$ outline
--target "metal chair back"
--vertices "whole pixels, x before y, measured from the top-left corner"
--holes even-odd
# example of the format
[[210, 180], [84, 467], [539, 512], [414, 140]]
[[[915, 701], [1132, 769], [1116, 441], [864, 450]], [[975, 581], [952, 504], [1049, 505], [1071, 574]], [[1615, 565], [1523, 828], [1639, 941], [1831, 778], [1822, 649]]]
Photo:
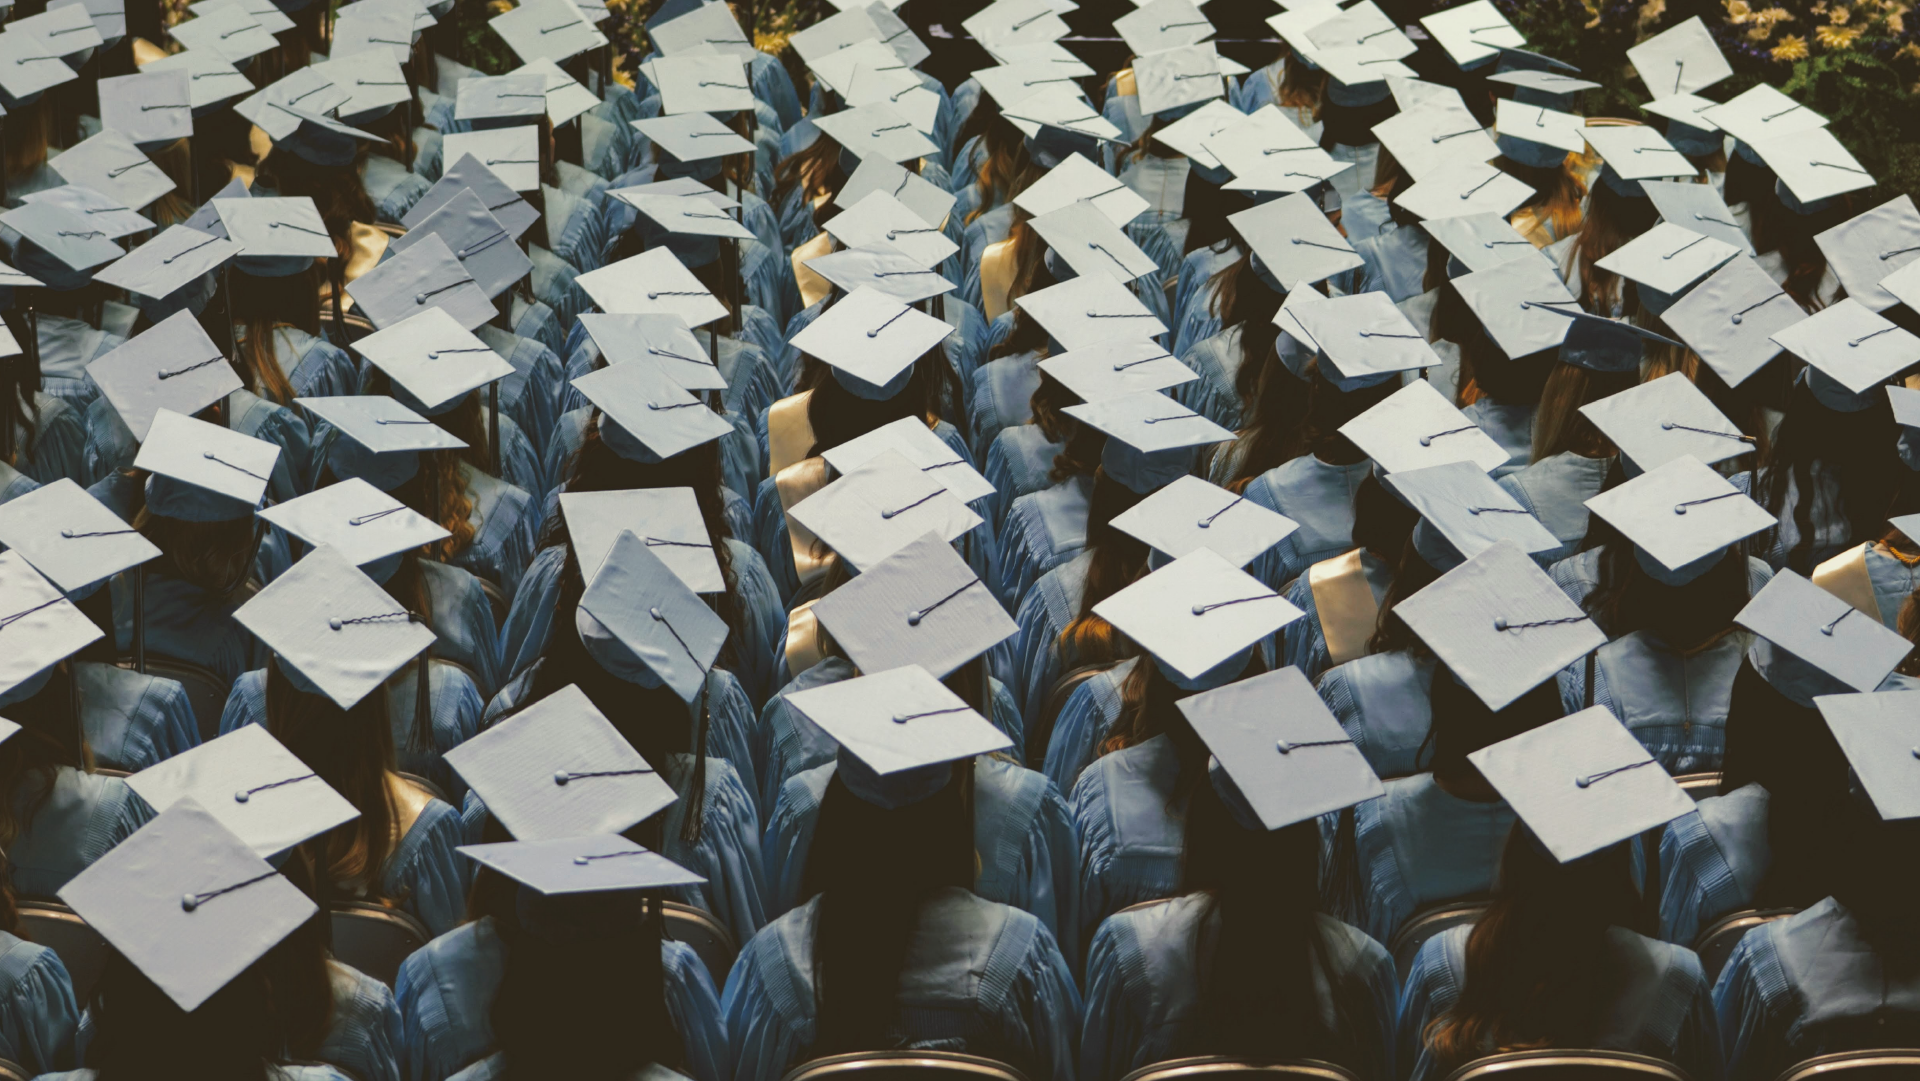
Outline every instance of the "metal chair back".
[[1777, 1081], [1907, 1081], [1920, 1075], [1920, 1049], [1883, 1049], [1878, 1050], [1850, 1051], [1824, 1055], [1803, 1061], [1784, 1072]]
[[1292, 1060], [1272, 1062], [1260, 1062], [1220, 1056], [1204, 1056], [1170, 1060], [1145, 1066], [1127, 1075], [1122, 1081], [1358, 1081], [1358, 1077], [1346, 1067], [1316, 1060]]
[[344, 901], [331, 903], [329, 910], [333, 955], [340, 961], [392, 987], [401, 965], [409, 955], [427, 943], [432, 937], [424, 925], [408, 913], [368, 902]]
[[1026, 1077], [1011, 1065], [983, 1057], [950, 1052], [901, 1050], [862, 1052], [825, 1057], [801, 1064], [786, 1075], [783, 1081], [1026, 1081]]
[[53, 950], [68, 972], [76, 1000], [83, 1004], [88, 1001], [106, 965], [110, 947], [104, 938], [69, 907], [56, 901], [20, 899], [17, 904], [23, 938]]
[[1473, 1061], [1454, 1071], [1444, 1081], [1617, 1081], [1691, 1081], [1688, 1075], [1674, 1064], [1647, 1056], [1618, 1051], [1569, 1049], [1548, 1049], [1499, 1054]]
[[707, 911], [681, 903], [668, 901], [663, 903], [666, 936], [691, 947], [712, 976], [716, 987], [723, 987], [738, 952], [738, 945], [729, 930]]
[[1395, 933], [1389, 946], [1400, 978], [1405, 980], [1422, 945], [1428, 940], [1453, 927], [1475, 923], [1491, 903], [1487, 898], [1468, 898], [1435, 905], [1414, 914]]
[[1697, 936], [1694, 947], [1709, 981], [1717, 981], [1719, 975], [1742, 937], [1749, 931], [1766, 923], [1792, 915], [1799, 910], [1790, 908], [1738, 910], [1711, 924]]

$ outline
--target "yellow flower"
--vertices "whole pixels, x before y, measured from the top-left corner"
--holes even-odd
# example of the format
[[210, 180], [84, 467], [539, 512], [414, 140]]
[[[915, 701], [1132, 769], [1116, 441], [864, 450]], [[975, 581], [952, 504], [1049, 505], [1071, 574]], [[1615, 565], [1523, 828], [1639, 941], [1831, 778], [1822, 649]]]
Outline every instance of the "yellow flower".
[[1897, 59], [1901, 58], [1920, 59], [1920, 44], [1909, 42], [1894, 54]]
[[1770, 54], [1775, 61], [1793, 61], [1806, 58], [1809, 54], [1805, 40], [1797, 35], [1789, 35], [1771, 50]]
[[1726, 0], [1725, 5], [1728, 13], [1729, 21], [1735, 24], [1741, 24], [1751, 19], [1751, 10], [1745, 0]]
[[1843, 6], [1834, 6], [1829, 13], [1829, 19], [1832, 25], [1844, 25], [1849, 21], [1851, 13], [1849, 9]]
[[1747, 35], [1751, 41], [1766, 41], [1772, 34], [1772, 25], [1763, 23], [1748, 30]]
[[1792, 20], [1794, 17], [1792, 13], [1780, 7], [1772, 7], [1756, 14], [1756, 18], [1770, 25], [1777, 22]]
[[1824, 25], [1816, 28], [1815, 33], [1816, 39], [1822, 47], [1833, 50], [1846, 49], [1863, 33], [1858, 28]]

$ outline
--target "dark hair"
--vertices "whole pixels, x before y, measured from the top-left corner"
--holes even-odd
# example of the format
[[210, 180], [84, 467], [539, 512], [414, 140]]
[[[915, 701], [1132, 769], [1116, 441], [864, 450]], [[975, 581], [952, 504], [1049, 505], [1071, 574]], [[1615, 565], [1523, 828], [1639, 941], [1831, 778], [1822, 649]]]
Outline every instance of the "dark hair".
[[[316, 875], [327, 882], [349, 883], [377, 895], [383, 871], [396, 843], [400, 813], [392, 787], [395, 754], [385, 686], [376, 687], [350, 709], [343, 709], [323, 695], [300, 691], [292, 684], [278, 655], [271, 655], [266, 671], [266, 729], [359, 812], [359, 816], [309, 843], [320, 856]], [[384, 898], [396, 904], [405, 898]]]
[[1577, 266], [1582, 286], [1578, 300], [1587, 311], [1611, 316], [1615, 300], [1625, 301], [1620, 294], [1623, 280], [1617, 274], [1595, 267], [1596, 263], [1652, 227], [1657, 216], [1649, 198], [1622, 196], [1604, 182], [1593, 185], [1586, 213], [1562, 271], [1563, 278]]
[[[79, 747], [77, 687], [72, 660], [61, 661], [47, 683], [30, 698], [5, 707], [6, 716], [23, 727], [12, 738], [0, 743], [0, 854], [10, 850], [51, 797], [60, 767], [83, 769], [84, 753]], [[32, 792], [31, 798], [21, 800], [22, 792]]]
[[224, 521], [206, 522], [188, 521], [154, 513], [143, 505], [132, 524], [143, 536], [162, 551], [161, 569], [195, 586], [231, 600], [247, 582], [253, 570], [254, 559], [261, 535], [260, 524], [250, 517]]
[[1144, 542], [1112, 526], [1111, 521], [1145, 498], [1109, 477], [1101, 467], [1093, 475], [1088, 514], [1085, 550], [1091, 553], [1080, 605], [1073, 621], [1058, 634], [1055, 646], [1065, 668], [1120, 659], [1131, 651], [1131, 642], [1107, 621], [1093, 612], [1094, 607], [1139, 578], [1146, 570], [1149, 549]]
[[768, 201], [775, 208], [781, 207], [792, 192], [798, 189], [803, 200], [810, 202], [818, 193], [836, 191], [845, 184], [846, 175], [840, 166], [840, 148], [837, 142], [822, 132], [813, 143], [776, 164], [774, 170], [775, 189]]
[[12, 451], [5, 464], [14, 465], [32, 461], [40, 420], [40, 412], [35, 397], [42, 384], [37, 337], [28, 330], [33, 325], [19, 312], [7, 313], [5, 325], [24, 348], [21, 354], [0, 360], [0, 422]]
[[[1820, 404], [1805, 384], [1796, 386], [1766, 454], [1753, 477], [1752, 496], [1777, 517], [1788, 511], [1789, 482], [1798, 498], [1790, 509], [1799, 536], [1785, 564], [1803, 575], [1812, 573], [1816, 532], [1814, 501], [1828, 497], [1848, 528], [1843, 544], [1877, 538], [1885, 528], [1885, 519], [1899, 493], [1906, 473], [1894, 450], [1898, 434], [1886, 396], [1876, 393], [1872, 406], [1856, 412], [1838, 413]], [[1817, 479], [1813, 471], [1816, 462], [1821, 468]]]
[[1555, 360], [1547, 362], [1547, 371], [1533, 422], [1532, 461], [1536, 462], [1568, 451], [1589, 458], [1613, 457], [1617, 449], [1580, 410], [1582, 406], [1633, 388], [1640, 383], [1639, 372], [1599, 372]]
[[930, 424], [944, 418], [963, 396], [959, 378], [938, 344], [917, 358], [905, 387], [888, 399], [874, 400], [856, 395], [829, 374], [814, 385], [805, 411], [815, 439], [806, 456], [813, 457], [901, 418], [917, 416]]
[[[1401, 548], [1393, 577], [1381, 602], [1375, 628], [1368, 641], [1367, 649], [1370, 655], [1406, 651], [1422, 656], [1430, 654], [1428, 646], [1393, 612], [1398, 603], [1413, 595], [1437, 579], [1441, 573], [1432, 567], [1415, 547], [1411, 536], [1416, 522], [1409, 527]], [[1359, 496], [1356, 492], [1356, 528], [1355, 541], [1359, 542]], [[1369, 476], [1368, 480], [1378, 485], [1378, 481]]]
[[318, 335], [320, 331], [319, 283], [322, 272], [317, 262], [297, 274], [280, 277], [264, 277], [235, 272], [227, 277], [234, 312], [239, 316], [235, 330], [239, 337], [234, 365], [249, 390], [283, 406], [291, 406], [295, 393], [290, 381], [292, 356], [285, 368], [277, 355], [277, 330], [287, 326]]
[[1006, 300], [1013, 315], [1013, 326], [1007, 336], [989, 351], [989, 360], [1031, 352], [1046, 354], [1050, 347], [1050, 335], [1042, 323], [1025, 308], [1014, 303], [1018, 298], [1054, 285], [1057, 281], [1044, 260], [1048, 246], [1041, 234], [1029, 224], [1029, 214], [1016, 207], [1013, 212], [1014, 220], [1003, 243], [1009, 244], [1013, 268]]
[[1049, 373], [1041, 370], [1038, 385], [1028, 400], [1033, 422], [1049, 441], [1062, 443], [1062, 448], [1053, 460], [1048, 479], [1056, 484], [1074, 476], [1092, 475], [1099, 465], [1107, 436], [1097, 428], [1082, 423], [1064, 412], [1066, 407], [1082, 403], [1082, 399]]
[[1658, 582], [1641, 567], [1634, 544], [1594, 515], [1588, 544], [1598, 550], [1598, 579], [1582, 606], [1611, 639], [1647, 630], [1675, 649], [1687, 653], [1708, 645], [1734, 630], [1733, 617], [1751, 600], [1745, 546], [1735, 545], [1711, 568], [1692, 581], [1678, 586]]
[[177, 1071], [209, 1081], [270, 1081], [276, 1074], [269, 1067], [284, 1060], [284, 1035], [276, 1017], [275, 998], [267, 958], [255, 962], [190, 1013], [183, 1010], [143, 973], [116, 950], [110, 950], [90, 1004], [96, 1030], [87, 1052], [87, 1063], [103, 1081], [143, 1081], [158, 1076], [178, 1076]]

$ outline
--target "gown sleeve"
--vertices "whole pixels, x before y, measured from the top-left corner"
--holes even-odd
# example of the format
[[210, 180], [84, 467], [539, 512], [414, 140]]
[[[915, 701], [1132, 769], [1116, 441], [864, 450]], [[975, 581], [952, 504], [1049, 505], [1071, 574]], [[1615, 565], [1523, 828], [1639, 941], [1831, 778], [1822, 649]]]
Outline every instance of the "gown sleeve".
[[694, 1081], [726, 1081], [731, 1069], [730, 1057], [718, 995], [707, 970], [692, 949], [683, 943], [662, 942], [665, 1001], [669, 1015], [684, 1044], [686, 1075]]
[[1713, 989], [1713, 1003], [1723, 1055], [1724, 1077], [1729, 1081], [1771, 1081], [1800, 1058], [1787, 1039], [1792, 1019], [1789, 985], [1765, 927], [1750, 932], [1740, 940]]
[[1130, 993], [1124, 961], [1123, 935], [1120, 923], [1109, 918], [1094, 936], [1089, 952], [1085, 972], [1086, 991], [1079, 1045], [1078, 1075], [1081, 1081], [1116, 1081], [1133, 1068], [1135, 1053], [1147, 1037], [1133, 1005], [1136, 992]]
[[365, 1081], [402, 1081], [402, 1021], [393, 992], [382, 983], [336, 961], [330, 965], [330, 975], [334, 982], [334, 1008], [328, 1031], [315, 1057]]
[[1083, 1004], [1072, 974], [1051, 933], [1037, 926], [1026, 956], [1012, 982], [1006, 1008], [1020, 1010], [1025, 1016], [1006, 1019], [1006, 1032], [1025, 1031], [1030, 1041], [1032, 1065], [1036, 1071], [1034, 1081], [1074, 1081]]
[[1079, 843], [1071, 812], [1056, 786], [1049, 782], [1027, 829], [1021, 853], [1018, 894], [1026, 899], [1025, 908], [1037, 916], [1055, 937], [1057, 946], [1071, 965], [1083, 941], [1078, 893], [1079, 881]]
[[79, 1025], [80, 1013], [66, 968], [52, 949], [15, 939], [11, 948], [0, 960], [0, 969], [12, 974], [6, 994], [0, 997], [0, 1037], [8, 1046], [8, 1056], [34, 1074], [69, 1069], [76, 1064], [75, 1038]]
[[[731, 1047], [731, 1081], [781, 1081], [790, 1065], [813, 1040], [812, 1018], [789, 1018], [776, 1008], [774, 983], [780, 975], [768, 971], [770, 966], [786, 967], [786, 936], [771, 927], [748, 944], [730, 972], [721, 1004], [725, 1031]], [[811, 925], [809, 920], [801, 933], [810, 936]]]
[[1397, 1009], [1398, 1023], [1393, 1060], [1401, 1078], [1430, 1076], [1434, 1069], [1426, 1054], [1425, 1032], [1428, 1025], [1456, 1002], [1460, 992], [1456, 954], [1463, 960], [1465, 939], [1469, 929], [1457, 928], [1429, 939], [1418, 952], [1406, 979]]
[[462, 817], [452, 806], [433, 798], [409, 831], [407, 840], [412, 842], [404, 859], [391, 862], [383, 884], [389, 896], [404, 898], [402, 908], [421, 920], [435, 936], [449, 932], [464, 920], [467, 887], [466, 862], [455, 849], [465, 842]]

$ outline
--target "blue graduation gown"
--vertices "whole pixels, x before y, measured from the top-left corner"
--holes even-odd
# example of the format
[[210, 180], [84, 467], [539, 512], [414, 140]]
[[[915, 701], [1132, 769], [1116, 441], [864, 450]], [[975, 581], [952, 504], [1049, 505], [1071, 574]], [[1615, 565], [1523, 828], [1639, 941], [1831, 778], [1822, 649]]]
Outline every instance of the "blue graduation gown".
[[1353, 499], [1361, 482], [1370, 474], [1372, 462], [1365, 460], [1349, 465], [1332, 465], [1309, 453], [1293, 459], [1254, 478], [1244, 489], [1245, 499], [1294, 520], [1301, 527], [1246, 566], [1247, 572], [1278, 592], [1312, 565], [1352, 549]]
[[62, 765], [57, 769], [51, 791], [34, 811], [31, 807], [42, 791], [36, 782], [22, 783], [13, 794], [15, 818], [25, 823], [7, 852], [13, 888], [21, 896], [50, 898], [70, 880], [155, 816], [152, 810], [122, 779], [86, 773]]
[[[292, 326], [275, 327], [271, 337], [274, 358], [297, 397], [323, 397], [355, 395], [359, 392], [360, 370], [345, 350], [329, 341]], [[235, 333], [243, 342], [246, 337], [241, 326], [235, 326]]]
[[1220, 331], [1219, 317], [1211, 310], [1215, 291], [1212, 276], [1230, 265], [1246, 254], [1233, 239], [1224, 239], [1212, 245], [1198, 248], [1184, 256], [1179, 272], [1172, 311], [1174, 318], [1174, 340], [1172, 352], [1181, 357], [1195, 345]]
[[[995, 756], [977, 756], [974, 778], [974, 838], [980, 866], [973, 890], [981, 897], [1020, 908], [1037, 916], [1060, 943], [1077, 947], [1077, 843], [1068, 809], [1058, 790], [1040, 774]], [[838, 767], [831, 761], [796, 775], [786, 781], [761, 845], [770, 891], [769, 915], [775, 918], [800, 904], [807, 859], [825, 793]]]
[[1544, 566], [1573, 555], [1588, 532], [1590, 514], [1584, 502], [1599, 494], [1613, 460], [1609, 458], [1588, 458], [1569, 451], [1547, 457], [1501, 477], [1497, 482], [1561, 542], [1561, 548], [1533, 555]]
[[458, 567], [432, 560], [420, 560], [417, 564], [426, 584], [436, 640], [433, 646], [434, 659], [456, 663], [465, 669], [483, 702], [497, 692], [502, 682], [500, 644], [490, 603], [476, 576]]
[[513, 590], [532, 555], [539, 507], [526, 490], [462, 462], [459, 466], [466, 494], [473, 504], [467, 521], [475, 528], [472, 542], [452, 559], [453, 563], [479, 577], [488, 578], [507, 590]]
[[[1303, 574], [1296, 578], [1285, 594], [1287, 600], [1302, 610], [1305, 615], [1275, 632], [1280, 644], [1279, 664], [1296, 666], [1311, 681], [1316, 681], [1331, 666], [1331, 657], [1309, 577]], [[1393, 569], [1371, 553], [1362, 551], [1360, 557], [1363, 573], [1376, 605], [1382, 602], [1392, 581]]]
[[[403, 962], [394, 988], [401, 1014], [408, 1077], [413, 1081], [442, 1081], [491, 1052], [493, 1039], [490, 1011], [504, 974], [507, 952], [490, 916], [437, 937]], [[661, 944], [664, 995], [668, 1013], [686, 1048], [688, 1074], [696, 1081], [726, 1081], [728, 1056], [726, 1036], [720, 1022], [720, 1003], [709, 975], [691, 947], [667, 940]]]
[[[1072, 976], [1051, 935], [1033, 915], [951, 887], [938, 890], [926, 900], [909, 943], [897, 999], [905, 1007], [891, 1025], [896, 1046], [961, 1051], [1009, 1062], [1035, 1081], [1072, 1081], [1081, 1004]], [[814, 1039], [815, 1007], [813, 944], [820, 902], [818, 898], [776, 920], [745, 946], [728, 979], [724, 1000], [725, 1026], [734, 1051], [734, 1081], [778, 1081], [794, 1065], [805, 1060]]]
[[393, 992], [383, 983], [341, 962], [330, 960], [326, 962], [332, 990], [333, 1010], [325, 1037], [315, 1057], [363, 1081], [402, 1081], [403, 1024]]
[[[244, 598], [223, 598], [162, 571], [150, 569], [146, 574], [145, 595], [146, 648], [153, 654], [204, 666], [229, 685], [245, 671], [265, 664], [266, 650], [232, 615]], [[132, 636], [132, 596], [124, 574], [116, 576], [111, 584], [118, 650], [123, 654], [130, 652]]]
[[1087, 522], [1093, 477], [1077, 475], [1055, 485], [1013, 500], [987, 581], [1004, 607], [1014, 611], [1030, 585], [1045, 573], [1078, 555], [1086, 543]]
[[1000, 677], [1010, 684], [1025, 718], [1039, 719], [1050, 690], [1067, 665], [1058, 650], [1058, 636], [1077, 616], [1084, 601], [1085, 584], [1094, 553], [1083, 551], [1040, 576], [1020, 599], [1014, 616], [1018, 628], [1010, 649], [1001, 655], [1009, 671]]
[[[1379, 941], [1388, 942], [1410, 915], [1431, 904], [1489, 893], [1515, 816], [1505, 802], [1482, 803], [1466, 800], [1442, 791], [1429, 772], [1385, 782], [1385, 795], [1354, 808], [1360, 887], [1357, 910], [1348, 920]], [[1330, 837], [1330, 816], [1323, 819], [1323, 835]]]
[[23, 1067], [30, 1074], [65, 1069], [76, 1064], [75, 1038], [81, 1016], [68, 973], [58, 955], [48, 947], [28, 942], [14, 935], [0, 932], [0, 1056]]
[[88, 364], [128, 341], [125, 337], [78, 320], [41, 311], [36, 315], [42, 392], [67, 402], [82, 412], [99, 396], [100, 390], [85, 370]]
[[[1842, 512], [1837, 484], [1832, 481], [1824, 464], [1816, 460], [1811, 469], [1817, 491], [1811, 509], [1814, 532], [1810, 565], [1815, 566], [1849, 548], [1855, 541], [1865, 539], [1851, 537], [1851, 523]], [[1798, 504], [1803, 497], [1796, 478], [1789, 475], [1781, 510], [1777, 516], [1777, 525], [1752, 547], [1776, 570], [1786, 565], [1791, 554], [1802, 538], [1796, 517]], [[1756, 474], [1744, 471], [1728, 479], [1734, 486], [1766, 505], [1765, 490], [1755, 495]]]
[[141, 674], [112, 665], [87, 662], [75, 667], [80, 684], [83, 724], [97, 766], [135, 772], [162, 761], [201, 743], [195, 716], [182, 685], [173, 679]]
[[[1211, 895], [1194, 893], [1129, 912], [1116, 913], [1098, 929], [1089, 952], [1079, 1066], [1079, 1081], [1114, 1081], [1150, 1063], [1214, 1051], [1202, 1042], [1202, 973], [1216, 953], [1218, 928]], [[1340, 1034], [1364, 1057], [1350, 1064], [1364, 1081], [1392, 1081], [1393, 1026], [1397, 1015], [1397, 976], [1388, 951], [1360, 931], [1323, 914], [1315, 916], [1329, 964], [1315, 976], [1336, 995], [1355, 1029]], [[1333, 1030], [1340, 1020], [1329, 998], [1318, 1003], [1322, 1022]]]
[[[315, 451], [321, 444], [319, 427], [309, 424], [302, 411], [293, 410], [241, 389], [229, 395], [225, 404], [230, 420], [228, 425], [232, 430], [280, 446], [281, 452], [270, 475], [267, 495], [275, 502], [284, 502], [311, 492], [317, 483], [325, 458]], [[341, 393], [351, 394], [357, 391], [348, 390]]]
[[997, 533], [1004, 532], [1004, 525], [1014, 500], [1023, 495], [1042, 490], [1054, 483], [1051, 476], [1054, 460], [1064, 448], [1064, 443], [1050, 441], [1037, 425], [1021, 424], [1002, 430], [988, 448], [982, 473], [996, 491], [986, 498], [989, 519], [994, 525]]
[[1401, 226], [1390, 223], [1390, 227], [1378, 227], [1370, 233], [1349, 228], [1348, 235], [1355, 250], [1365, 262], [1360, 288], [1360, 292], [1383, 291], [1396, 303], [1418, 296], [1424, 291], [1424, 276], [1428, 260], [1428, 239], [1425, 231], [1416, 226]]
[[981, 365], [972, 373], [972, 395], [968, 405], [969, 433], [968, 443], [975, 460], [984, 457], [989, 446], [1004, 429], [1027, 422], [1032, 417], [1030, 399], [1040, 384], [1039, 352], [1030, 351], [1001, 357]]
[[1197, 373], [1199, 378], [1168, 389], [1166, 393], [1177, 402], [1230, 430], [1237, 430], [1242, 424], [1242, 407], [1235, 383], [1242, 360], [1240, 344], [1243, 327], [1236, 325], [1220, 331], [1188, 347], [1180, 356], [1180, 360]]
[[1064, 791], [1073, 791], [1084, 771], [1097, 759], [1119, 713], [1123, 686], [1139, 662], [1139, 657], [1130, 657], [1089, 676], [1071, 692], [1056, 718], [1043, 761], [1043, 772]]
[[67, 401], [41, 392], [34, 392], [33, 404], [38, 413], [38, 421], [30, 435], [25, 427], [16, 427], [15, 436], [16, 457], [13, 466], [21, 473], [44, 485], [65, 477], [85, 487], [99, 477], [88, 466], [86, 420], [83, 410]]
[[1431, 683], [1437, 662], [1431, 657], [1400, 651], [1382, 654], [1370, 654], [1325, 670], [1317, 682], [1319, 695], [1376, 773], [1385, 778], [1410, 776], [1422, 770], [1420, 751], [1431, 727]]
[[1098, 928], [1104, 920], [1128, 905], [1175, 896], [1180, 888], [1187, 796], [1177, 791], [1179, 761], [1171, 741], [1163, 735], [1097, 758], [1073, 787], [1071, 800], [1074, 822], [1080, 842], [1080, 926], [1084, 929]]
[[1530, 463], [1532, 454], [1532, 428], [1536, 406], [1532, 404], [1503, 405], [1486, 396], [1462, 409], [1468, 421], [1478, 427], [1508, 453], [1508, 461], [1491, 472], [1496, 480], [1524, 468]]
[[1712, 796], [1698, 801], [1694, 812], [1669, 823], [1662, 833], [1659, 856], [1663, 879], [1660, 908], [1661, 938], [1682, 945], [1693, 945], [1702, 929], [1732, 912], [1751, 907], [1770, 866], [1771, 854], [1768, 836], [1769, 792], [1756, 782], [1722, 796]]
[[397, 225], [431, 187], [432, 182], [396, 160], [380, 154], [369, 154], [363, 161], [360, 171], [362, 186], [374, 204], [378, 222]]
[[[1684, 656], [1651, 631], [1637, 631], [1602, 645], [1595, 655], [1592, 703], [1607, 706], [1672, 774], [1719, 770], [1725, 749], [1725, 729], [1733, 685], [1751, 637], [1740, 630], [1689, 656]], [[1586, 665], [1583, 658], [1558, 673], [1559, 694], [1568, 714], [1586, 706]]]
[[[1720, 1076], [1718, 1031], [1705, 974], [1692, 951], [1614, 927], [1607, 930], [1607, 950], [1603, 971], [1593, 974], [1614, 992], [1595, 1024], [1593, 1047], [1639, 1053], [1677, 1063], [1689, 1077], [1709, 1081]], [[1446, 1076], [1432, 1062], [1422, 1033], [1458, 1001], [1466, 980], [1466, 946], [1472, 927], [1450, 928], [1423, 944], [1408, 975], [1401, 1001], [1397, 1060], [1414, 1081]]]

